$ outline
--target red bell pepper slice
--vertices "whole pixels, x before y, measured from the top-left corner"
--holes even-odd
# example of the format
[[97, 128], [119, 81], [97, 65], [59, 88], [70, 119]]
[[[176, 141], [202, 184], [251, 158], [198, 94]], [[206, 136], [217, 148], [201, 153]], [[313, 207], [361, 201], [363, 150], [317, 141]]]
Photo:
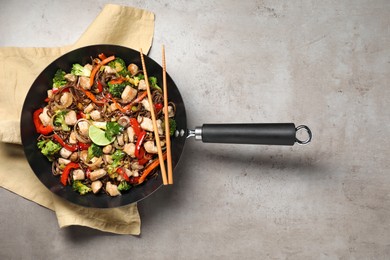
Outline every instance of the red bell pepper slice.
[[155, 106], [155, 110], [157, 114], [160, 110], [164, 109], [163, 108], [163, 104], [161, 103], [157, 103], [153, 106]]
[[60, 145], [68, 150], [73, 152], [78, 150], [78, 146], [76, 145], [69, 145], [64, 142], [61, 137], [56, 134], [54, 134], [53, 137], [59, 144], [60, 142]]
[[143, 158], [140, 155], [140, 150], [142, 146], [142, 144], [144, 140], [146, 135], [146, 131], [142, 130], [142, 131], [138, 136], [136, 144], [135, 153], [134, 153], [137, 158], [139, 159]]
[[84, 143], [80, 142], [78, 142], [77, 146], [78, 144], [78, 149], [81, 150], [87, 150], [90, 146], [91, 144]]
[[103, 86], [101, 82], [99, 80], [97, 83], [97, 93], [101, 93], [103, 90]]
[[38, 108], [40, 109], [35, 110], [33, 114], [33, 120], [37, 133], [44, 134], [42, 135], [47, 135], [53, 131], [53, 127], [50, 125], [44, 126], [41, 121], [39, 117], [39, 115], [43, 112], [43, 108]]
[[116, 171], [119, 175], [123, 177], [127, 182], [130, 182], [129, 176], [128, 176], [123, 168], [118, 168]]
[[136, 118], [130, 118], [130, 124], [133, 129], [136, 136], [138, 137], [141, 133], [143, 131], [139, 123]]
[[80, 165], [77, 163], [72, 162], [68, 164], [67, 164], [63, 171], [62, 175], [61, 176], [61, 183], [65, 186], [67, 185], [67, 181], [70, 173], [72, 169], [76, 169], [80, 168]]

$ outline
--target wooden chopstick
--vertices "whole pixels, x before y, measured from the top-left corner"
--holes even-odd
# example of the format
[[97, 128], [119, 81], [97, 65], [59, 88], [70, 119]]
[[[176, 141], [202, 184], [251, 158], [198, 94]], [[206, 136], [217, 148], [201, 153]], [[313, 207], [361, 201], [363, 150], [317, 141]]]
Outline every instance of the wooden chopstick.
[[155, 137], [158, 150], [158, 154], [160, 165], [161, 173], [163, 181], [163, 184], [166, 185], [168, 184], [167, 179], [165, 165], [162, 151], [161, 146], [160, 139], [157, 126], [156, 117], [154, 109], [154, 106], [150, 89], [146, 67], [142, 50], [142, 48], [141, 47], [140, 52], [140, 53], [145, 81], [147, 89], [148, 99], [150, 107], [151, 114]]
[[162, 59], [163, 77], [163, 81], [164, 103], [164, 113], [165, 129], [166, 145], [167, 157], [168, 179], [168, 184], [173, 184], [172, 161], [171, 149], [170, 130], [169, 120], [168, 109], [168, 94], [166, 78], [166, 66], [165, 51], [165, 47], [166, 46], [162, 45]]

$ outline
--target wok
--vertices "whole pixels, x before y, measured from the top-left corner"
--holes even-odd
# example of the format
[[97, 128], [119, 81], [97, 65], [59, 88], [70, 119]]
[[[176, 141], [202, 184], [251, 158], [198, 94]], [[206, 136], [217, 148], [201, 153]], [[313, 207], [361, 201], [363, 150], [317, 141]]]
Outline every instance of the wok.
[[[70, 71], [73, 63], [85, 64], [91, 61], [91, 57], [97, 57], [98, 54], [103, 53], [120, 57], [128, 64], [133, 63], [141, 65], [140, 55], [138, 51], [117, 45], [92, 45], [71, 51], [56, 59], [43, 70], [33, 83], [28, 92], [23, 105], [21, 116], [21, 137], [25, 155], [31, 168], [41, 182], [53, 193], [68, 201], [81, 206], [99, 208], [110, 208], [123, 206], [143, 199], [162, 186], [162, 179], [160, 174], [137, 186], [121, 196], [113, 197], [103, 194], [96, 195], [90, 194], [82, 196], [72, 190], [71, 185], [64, 186], [59, 182], [59, 177], [52, 174], [51, 163], [42, 155], [37, 147], [37, 139], [39, 135], [36, 133], [33, 121], [33, 112], [44, 104], [44, 100], [47, 96], [47, 90], [51, 88], [53, 75], [60, 68], [65, 71]], [[294, 123], [270, 124], [206, 124], [193, 130], [187, 130], [185, 105], [178, 89], [171, 77], [167, 74], [168, 95], [170, 100], [176, 104], [176, 113], [175, 118], [178, 130], [172, 138], [172, 162], [173, 170], [178, 163], [187, 137], [193, 137], [204, 142], [209, 142], [281, 145], [292, 145], [296, 142], [303, 144], [310, 142], [311, 138], [310, 128], [303, 126], [295, 127]], [[148, 75], [157, 77], [158, 82], [162, 82], [162, 67], [151, 58], [144, 56]], [[296, 132], [302, 129], [307, 132], [308, 136], [306, 140], [296, 139]]]

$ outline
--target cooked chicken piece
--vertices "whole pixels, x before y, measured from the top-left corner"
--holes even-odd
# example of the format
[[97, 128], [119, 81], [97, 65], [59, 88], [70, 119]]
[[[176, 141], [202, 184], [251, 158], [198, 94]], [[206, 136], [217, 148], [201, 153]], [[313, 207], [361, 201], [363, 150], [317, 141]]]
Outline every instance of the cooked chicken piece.
[[113, 184], [110, 183], [112, 182], [107, 182], [106, 185], [106, 192], [111, 196], [116, 196], [121, 195], [121, 194], [118, 189], [117, 185]]
[[84, 113], [90, 113], [94, 108], [94, 106], [90, 103], [86, 108], [85, 106]]
[[88, 90], [91, 88], [89, 84], [90, 84], [90, 79], [89, 77], [81, 76], [79, 78], [79, 84], [83, 89]]
[[130, 142], [134, 142], [135, 133], [133, 128], [132, 127], [128, 127], [127, 130], [127, 134]]
[[113, 147], [110, 143], [109, 145], [106, 145], [105, 148], [104, 146], [102, 150], [104, 154], [108, 154], [111, 153]]
[[105, 66], [104, 68], [104, 72], [110, 74], [116, 74], [116, 72], [115, 68], [113, 68], [109, 66]]
[[84, 121], [80, 121], [77, 125], [79, 128], [79, 132], [84, 136], [88, 136], [89, 126], [88, 122]]
[[106, 175], [107, 172], [103, 169], [98, 169], [96, 170], [95, 170], [90, 173], [90, 177], [89, 177], [91, 181], [94, 181], [99, 179]]
[[75, 169], [73, 172], [73, 180], [84, 180], [85, 178], [85, 174], [83, 170], [81, 169]]
[[73, 152], [70, 157], [69, 159], [73, 162], [76, 162], [78, 160], [79, 156], [78, 157], [78, 152]]
[[[173, 107], [172, 106], [168, 106], [168, 117], [174, 117], [175, 116]], [[163, 111], [164, 113], [164, 110]]]
[[149, 99], [145, 98], [141, 101], [141, 103], [143, 106], [147, 111], [152, 111], [150, 109], [150, 105], [148, 100]]
[[73, 97], [71, 93], [69, 92], [65, 92], [61, 94], [60, 100], [60, 104], [64, 106], [65, 106], [65, 108], [69, 107], [72, 103], [73, 101]]
[[162, 121], [159, 119], [156, 121], [157, 127], [157, 128], [159, 135], [163, 135]]
[[117, 142], [119, 146], [123, 146], [124, 144], [124, 138], [123, 134], [121, 134], [117, 136]]
[[88, 63], [84, 65], [84, 69], [85, 68], [89, 70], [92, 71], [93, 67], [92, 64], [91, 64]]
[[71, 144], [76, 144], [77, 142], [76, 133], [73, 131], [72, 131], [69, 137], [68, 143], [69, 142]]
[[103, 185], [101, 181], [97, 180], [98, 181], [94, 181], [91, 183], [91, 187], [94, 194], [95, 192], [95, 194], [100, 190]]
[[111, 105], [110, 103], [109, 109], [111, 112], [117, 110], [118, 109], [116, 105], [113, 103]]
[[112, 164], [113, 162], [112, 156], [108, 154], [104, 154], [103, 156], [103, 160], [108, 164]]
[[44, 107], [42, 112], [39, 116], [39, 118], [44, 126], [46, 126], [50, 124], [51, 120], [52, 119], [48, 116], [47, 111], [48, 111], [47, 107]]
[[96, 120], [101, 119], [101, 115], [100, 111], [96, 110], [95, 110], [91, 112], [90, 115], [93, 120]]
[[54, 90], [50, 89], [47, 91], [47, 95], [49, 99], [53, 98], [54, 94], [53, 96], [53, 91]]
[[138, 122], [139, 122], [142, 129], [152, 132], [154, 131], [153, 126], [152, 120], [146, 117], [138, 117]]
[[135, 144], [133, 143], [128, 143], [124, 146], [123, 150], [125, 153], [132, 157], [135, 157]]
[[68, 125], [75, 125], [77, 121], [77, 116], [75, 111], [73, 110], [71, 110], [67, 112], [65, 116], [65, 123]]
[[60, 152], [60, 156], [63, 158], [68, 159], [72, 153], [72, 151], [70, 151], [63, 147], [64, 148], [61, 148]]
[[146, 151], [146, 152], [154, 154], [158, 153], [158, 151], [157, 147], [154, 142], [155, 141], [148, 141], [144, 143], [144, 147]]
[[70, 163], [71, 161], [67, 159], [62, 158], [58, 158], [58, 162], [61, 166], [62, 163], [62, 165], [66, 165]]
[[138, 90], [146, 90], [147, 88], [145, 80], [140, 80], [138, 86]]
[[135, 171], [132, 171], [132, 176], [137, 177], [139, 177], [139, 172], [137, 170], [133, 170]]
[[69, 73], [64, 76], [64, 77], [67, 81], [74, 82], [77, 80], [77, 76], [73, 74]]
[[128, 103], [133, 100], [136, 96], [137, 94], [137, 90], [128, 85], [129, 86], [126, 86], [122, 93], [121, 97], [124, 103]]
[[138, 162], [134, 162], [132, 163], [131, 164], [131, 169], [134, 170], [140, 170], [144, 168], [144, 166], [138, 164]]

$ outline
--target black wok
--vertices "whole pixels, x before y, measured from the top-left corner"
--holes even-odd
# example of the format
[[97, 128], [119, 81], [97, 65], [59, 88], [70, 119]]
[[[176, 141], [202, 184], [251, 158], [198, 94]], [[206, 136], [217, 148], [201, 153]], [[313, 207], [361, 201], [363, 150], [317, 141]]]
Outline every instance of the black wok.
[[[81, 206], [100, 208], [110, 208], [123, 206], [140, 200], [148, 196], [162, 186], [162, 179], [160, 174], [137, 186], [121, 196], [113, 197], [103, 194], [96, 195], [90, 194], [82, 196], [72, 190], [71, 186], [63, 186], [60, 182], [58, 176], [53, 176], [51, 164], [40, 152], [36, 145], [38, 136], [33, 123], [33, 112], [44, 105], [44, 100], [47, 96], [47, 90], [51, 88], [53, 76], [59, 67], [65, 71], [70, 71], [73, 63], [85, 64], [91, 61], [91, 57], [95, 57], [100, 53], [121, 57], [127, 64], [132, 63], [141, 64], [139, 52], [125, 47], [114, 45], [93, 45], [74, 50], [62, 56], [55, 60], [43, 70], [33, 83], [25, 99], [21, 116], [21, 137], [25, 155], [33, 171], [42, 183], [51, 191], [63, 199]], [[172, 158], [173, 170], [178, 163], [187, 137], [192, 136], [197, 140], [207, 142], [262, 144], [292, 145], [296, 142], [301, 143], [310, 143], [311, 131], [305, 126], [295, 127], [293, 123], [277, 124], [225, 124], [221, 125], [209, 124], [198, 127], [194, 130], [187, 130], [185, 106], [179, 90], [169, 75], [167, 75], [168, 95], [170, 100], [176, 104], [176, 112], [175, 119], [179, 130], [172, 139]], [[150, 58], [145, 56], [145, 62], [149, 76], [157, 76], [158, 82], [162, 82], [162, 67]], [[301, 141], [296, 138], [296, 132], [303, 128], [309, 136], [307, 140]]]

